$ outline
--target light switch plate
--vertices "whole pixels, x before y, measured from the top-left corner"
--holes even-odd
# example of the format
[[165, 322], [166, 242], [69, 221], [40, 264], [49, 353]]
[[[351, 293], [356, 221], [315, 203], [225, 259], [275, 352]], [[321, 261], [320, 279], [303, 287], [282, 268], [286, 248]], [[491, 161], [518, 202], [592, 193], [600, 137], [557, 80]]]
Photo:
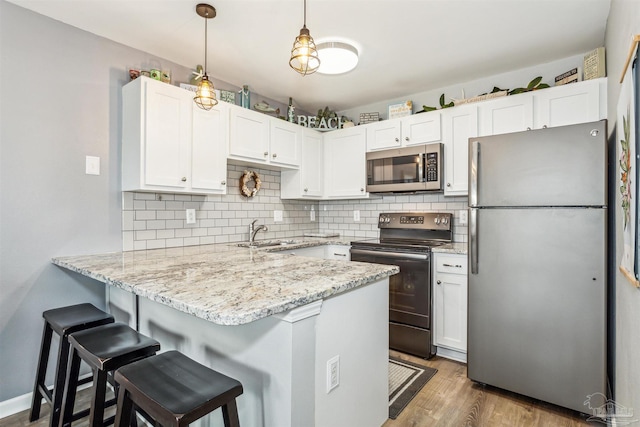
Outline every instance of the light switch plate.
[[466, 210], [460, 210], [459, 213], [460, 225], [466, 225], [468, 222], [468, 211]]
[[358, 210], [354, 210], [353, 213], [353, 220], [356, 222], [360, 221], [360, 211]]
[[100, 175], [100, 157], [92, 156], [86, 156], [86, 168], [85, 173], [88, 175]]
[[194, 209], [186, 209], [186, 224], [195, 224], [196, 222], [196, 210]]

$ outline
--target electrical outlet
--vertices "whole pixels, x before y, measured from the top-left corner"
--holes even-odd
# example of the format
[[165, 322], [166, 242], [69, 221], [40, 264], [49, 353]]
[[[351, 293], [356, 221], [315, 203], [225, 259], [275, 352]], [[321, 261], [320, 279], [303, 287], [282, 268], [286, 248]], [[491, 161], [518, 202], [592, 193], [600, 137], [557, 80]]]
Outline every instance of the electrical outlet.
[[459, 215], [460, 225], [466, 225], [468, 222], [468, 211], [466, 210], [461, 210], [460, 212], [459, 210]]
[[353, 213], [353, 220], [356, 222], [360, 221], [360, 211], [358, 210], [354, 210]]
[[313, 206], [310, 212], [310, 221], [314, 222], [316, 218], [315, 213], [315, 209], [314, 211]]
[[283, 220], [283, 211], [281, 210], [274, 210], [274, 222], [282, 222]]
[[340, 372], [340, 360], [338, 354], [327, 361], [327, 383], [326, 381], [327, 391], [325, 392], [330, 393], [334, 389], [339, 386]]
[[186, 209], [186, 224], [195, 224], [196, 222], [196, 210], [194, 209]]

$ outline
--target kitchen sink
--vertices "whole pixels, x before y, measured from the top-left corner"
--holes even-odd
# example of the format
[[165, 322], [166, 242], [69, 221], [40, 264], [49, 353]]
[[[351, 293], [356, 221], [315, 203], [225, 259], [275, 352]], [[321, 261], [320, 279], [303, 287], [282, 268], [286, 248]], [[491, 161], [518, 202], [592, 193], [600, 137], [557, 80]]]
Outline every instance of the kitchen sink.
[[258, 241], [250, 243], [251, 242], [242, 242], [237, 244], [237, 246], [242, 247], [248, 247], [259, 248], [279, 246], [284, 246], [288, 245], [302, 243], [298, 240], [287, 239], [289, 240], [274, 240]]

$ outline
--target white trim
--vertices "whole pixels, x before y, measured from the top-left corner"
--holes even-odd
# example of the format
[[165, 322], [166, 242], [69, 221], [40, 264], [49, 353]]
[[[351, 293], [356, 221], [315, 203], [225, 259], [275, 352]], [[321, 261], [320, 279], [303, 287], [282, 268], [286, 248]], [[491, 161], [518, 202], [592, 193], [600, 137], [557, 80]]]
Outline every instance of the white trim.
[[274, 317], [278, 318], [282, 320], [290, 323], [294, 323], [310, 317], [315, 316], [320, 314], [323, 300], [319, 300], [309, 304], [293, 309], [288, 312], [274, 315]]
[[456, 361], [461, 362], [467, 364], [467, 356], [466, 352], [463, 352], [459, 350], [456, 350], [440, 346], [438, 346], [436, 355], [442, 357]]

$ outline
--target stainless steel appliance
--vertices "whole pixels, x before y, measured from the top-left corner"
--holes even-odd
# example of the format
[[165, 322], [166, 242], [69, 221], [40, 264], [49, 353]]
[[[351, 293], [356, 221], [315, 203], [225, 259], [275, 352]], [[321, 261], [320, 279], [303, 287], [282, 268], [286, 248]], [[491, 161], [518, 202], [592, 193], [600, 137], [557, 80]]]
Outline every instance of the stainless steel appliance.
[[429, 358], [435, 354], [435, 348], [432, 343], [431, 324], [432, 326], [431, 248], [452, 241], [452, 213], [424, 213], [380, 213], [378, 224], [380, 234], [378, 239], [355, 241], [351, 242], [351, 261], [356, 261], [396, 265], [400, 267], [400, 273], [389, 278], [389, 308], [390, 326], [389, 330], [390, 348], [422, 357]]
[[409, 192], [430, 190], [435, 191], [443, 191], [443, 146], [440, 142], [411, 147], [390, 149], [366, 153], [367, 177], [366, 192]]
[[470, 170], [469, 195], [470, 219], [469, 225], [468, 328], [468, 378], [582, 412], [590, 411], [583, 403], [593, 393], [606, 393], [607, 179], [606, 121], [469, 139]]

